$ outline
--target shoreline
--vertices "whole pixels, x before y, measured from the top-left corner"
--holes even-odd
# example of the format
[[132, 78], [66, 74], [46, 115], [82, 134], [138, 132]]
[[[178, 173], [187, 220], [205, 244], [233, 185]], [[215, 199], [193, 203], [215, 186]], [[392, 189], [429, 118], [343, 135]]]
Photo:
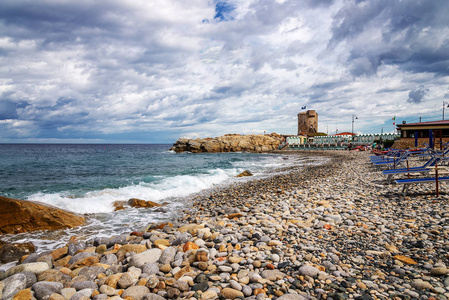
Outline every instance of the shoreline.
[[[419, 188], [421, 194], [403, 197], [398, 194], [400, 187], [384, 185], [382, 173], [370, 169], [367, 153], [343, 151], [324, 152], [331, 160], [322, 165], [288, 169], [283, 173], [265, 178], [251, 180], [216, 189], [193, 197], [178, 219], [161, 225], [153, 224], [148, 230], [109, 238], [97, 238], [87, 243], [73, 241], [69, 246], [56, 249], [50, 254], [31, 254], [23, 263], [40, 263], [52, 257], [53, 270], [44, 270], [39, 274], [57, 272], [65, 281], [60, 285], [72, 293], [95, 293], [98, 300], [107, 298], [106, 289], [113, 296], [127, 297], [140, 290], [147, 295], [145, 299], [180, 298], [190, 299], [243, 298], [260, 300], [266, 297], [288, 299], [399, 299], [409, 298], [438, 299], [449, 298], [449, 221], [448, 186], [443, 184], [443, 194], [438, 198], [425, 192], [432, 189], [427, 187]], [[92, 278], [84, 274], [94, 269], [98, 271]], [[89, 288], [77, 289], [81, 281]], [[128, 276], [130, 284], [123, 283]]]

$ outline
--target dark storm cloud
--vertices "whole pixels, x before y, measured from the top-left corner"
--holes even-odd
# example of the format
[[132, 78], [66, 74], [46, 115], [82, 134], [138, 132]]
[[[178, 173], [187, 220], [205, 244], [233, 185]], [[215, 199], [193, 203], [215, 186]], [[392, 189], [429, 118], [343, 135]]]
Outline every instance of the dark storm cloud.
[[347, 43], [351, 54], [348, 59], [351, 73], [355, 76], [375, 74], [380, 64], [397, 65], [410, 72], [428, 72], [444, 76], [449, 75], [449, 35], [447, 17], [449, 13], [449, 6], [446, 0], [425, 1], [374, 0], [370, 1], [349, 1], [334, 17], [332, 29], [332, 38], [328, 44], [330, 50], [343, 41]]
[[25, 101], [22, 101], [18, 103], [15, 102], [4, 98], [2, 98], [4, 97], [0, 98], [0, 120], [13, 119], [19, 118], [18, 117], [18, 109], [20, 109], [24, 108], [29, 104]]
[[419, 86], [418, 88], [410, 91], [409, 93], [409, 97], [407, 100], [408, 102], [413, 103], [420, 103], [423, 99], [425, 95], [429, 92], [429, 89], [424, 88], [423, 86]]

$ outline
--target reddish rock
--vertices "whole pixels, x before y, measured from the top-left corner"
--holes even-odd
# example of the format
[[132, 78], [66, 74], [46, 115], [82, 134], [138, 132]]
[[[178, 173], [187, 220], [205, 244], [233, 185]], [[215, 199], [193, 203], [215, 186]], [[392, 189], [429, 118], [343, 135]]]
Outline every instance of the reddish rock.
[[160, 204], [150, 201], [143, 200], [135, 198], [132, 198], [128, 200], [128, 205], [132, 207], [142, 207], [146, 208], [157, 207], [161, 206]]
[[41, 203], [9, 198], [0, 196], [0, 233], [5, 234], [13, 234], [39, 230], [54, 230], [64, 228], [69, 228], [81, 225], [86, 220], [82, 216]]

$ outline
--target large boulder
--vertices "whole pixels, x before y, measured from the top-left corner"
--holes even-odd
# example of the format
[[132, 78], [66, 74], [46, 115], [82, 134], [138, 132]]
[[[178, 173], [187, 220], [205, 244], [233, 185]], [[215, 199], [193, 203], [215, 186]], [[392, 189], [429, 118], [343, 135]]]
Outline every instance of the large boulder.
[[39, 230], [52, 230], [64, 228], [69, 228], [81, 225], [85, 220], [85, 218], [79, 215], [40, 203], [4, 197], [0, 196], [0, 234], [13, 234]]
[[188, 151], [194, 153], [206, 152], [210, 153], [221, 152], [236, 152], [240, 151], [251, 152], [268, 152], [273, 150], [277, 150], [282, 140], [282, 136], [275, 133], [267, 135], [247, 135], [229, 134], [215, 138], [193, 139], [184, 139], [182, 138], [177, 141], [170, 150], [177, 152], [183, 152]]

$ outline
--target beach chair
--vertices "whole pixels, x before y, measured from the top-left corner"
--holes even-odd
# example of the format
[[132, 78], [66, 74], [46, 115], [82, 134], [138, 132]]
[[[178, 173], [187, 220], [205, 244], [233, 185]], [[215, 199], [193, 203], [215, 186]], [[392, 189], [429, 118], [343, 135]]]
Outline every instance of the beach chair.
[[[406, 195], [410, 186], [410, 185], [414, 184], [429, 183], [436, 182], [437, 179], [434, 177], [428, 177], [426, 178], [419, 178], [405, 179], [401, 179], [395, 180], [396, 184], [400, 184], [403, 185], [402, 194]], [[449, 176], [445, 176], [443, 177], [438, 177], [438, 181], [449, 181]]]
[[392, 179], [393, 175], [401, 174], [420, 173], [427, 173], [431, 171], [430, 167], [434, 166], [436, 163], [440, 161], [440, 157], [438, 157], [434, 155], [432, 155], [430, 159], [423, 165], [418, 167], [404, 168], [400, 168], [384, 170], [382, 171], [383, 175], [387, 175], [387, 183], [390, 184]]
[[404, 151], [399, 157], [383, 161], [377, 161], [373, 162], [373, 164], [376, 169], [380, 169], [382, 167], [396, 168], [404, 163], [408, 158], [410, 156], [410, 152]]

